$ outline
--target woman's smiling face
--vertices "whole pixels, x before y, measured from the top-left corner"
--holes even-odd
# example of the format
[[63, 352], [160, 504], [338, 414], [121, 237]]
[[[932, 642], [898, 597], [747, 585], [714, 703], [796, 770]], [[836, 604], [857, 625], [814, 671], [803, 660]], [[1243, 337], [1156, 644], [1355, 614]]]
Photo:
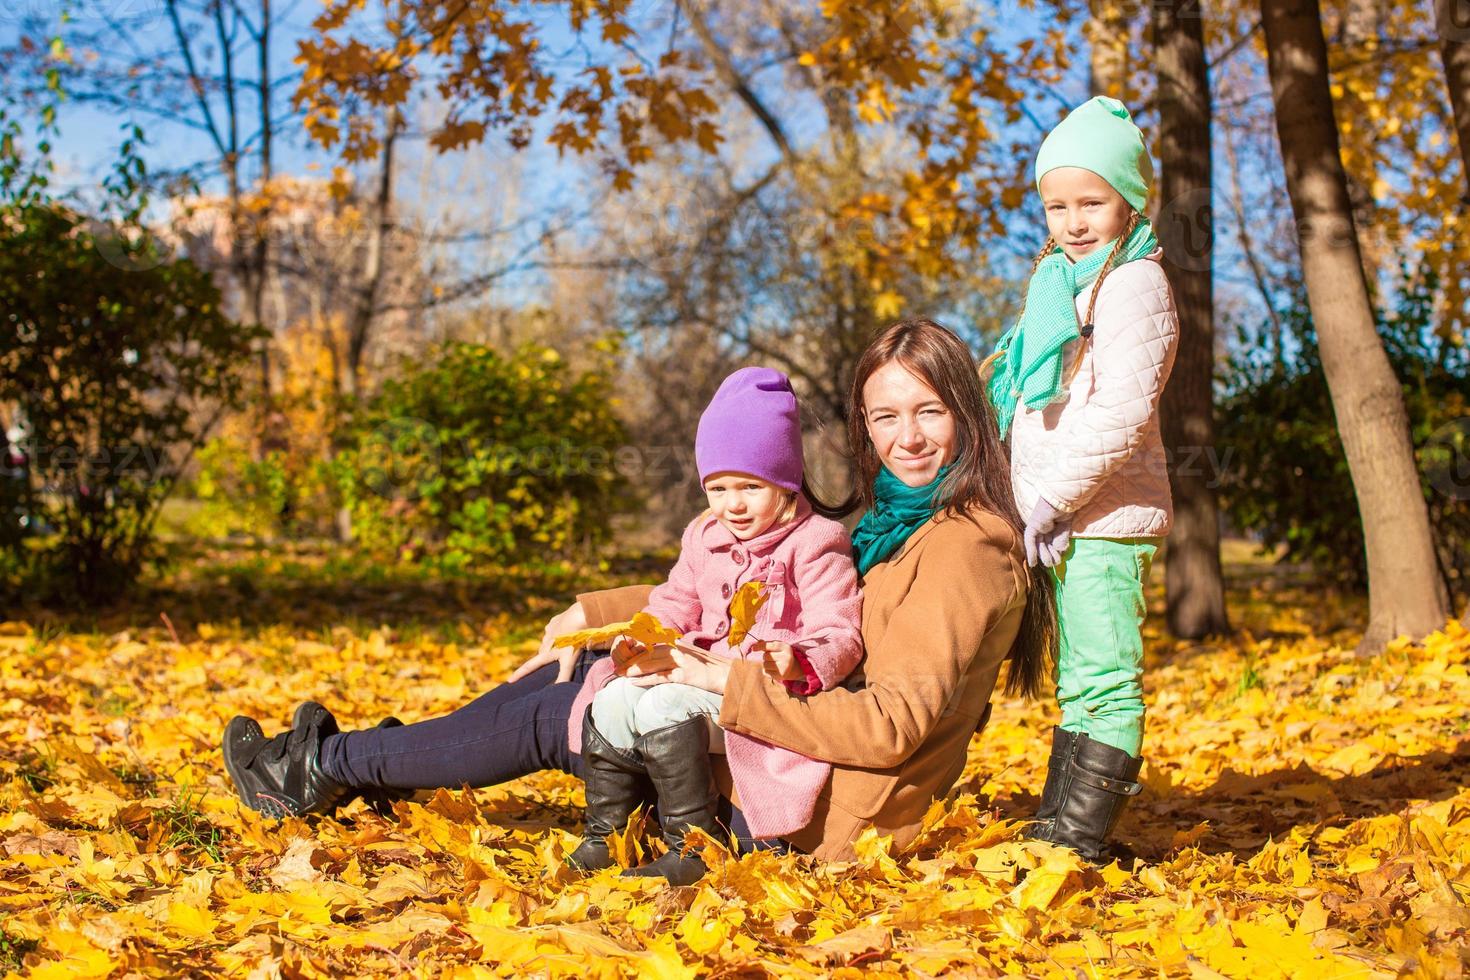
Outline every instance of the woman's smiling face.
[[863, 385], [864, 421], [868, 435], [884, 467], [908, 486], [920, 487], [932, 482], [942, 467], [953, 459], [956, 430], [954, 417], [936, 392], [896, 360], [876, 370]]

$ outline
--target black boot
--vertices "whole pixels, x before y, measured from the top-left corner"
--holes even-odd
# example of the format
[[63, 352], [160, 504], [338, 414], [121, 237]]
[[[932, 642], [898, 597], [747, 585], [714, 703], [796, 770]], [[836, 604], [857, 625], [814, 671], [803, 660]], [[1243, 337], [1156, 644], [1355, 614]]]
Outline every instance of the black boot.
[[1127, 801], [1141, 791], [1142, 785], [1136, 781], [1142, 761], [1119, 749], [1097, 741], [1084, 734], [1078, 734], [1058, 788], [1056, 808], [1050, 831], [1043, 839], [1075, 850], [1088, 861], [1098, 864], [1106, 859], [1107, 839], [1115, 826]]
[[314, 702], [305, 702], [296, 709], [290, 730], [266, 740], [258, 723], [244, 716], [237, 716], [226, 726], [222, 747], [225, 764], [242, 802], [267, 816], [278, 818], [330, 812], [353, 797], [352, 791], [331, 778], [319, 766], [319, 755], [323, 739], [340, 731], [329, 710]]
[[1046, 840], [1051, 833], [1061, 798], [1065, 774], [1073, 752], [1077, 734], [1055, 726], [1052, 731], [1051, 751], [1047, 775], [1038, 809], [1033, 821], [1026, 829], [1026, 835], [1033, 839]]
[[617, 748], [607, 741], [595, 727], [590, 706], [583, 722], [582, 753], [585, 770], [585, 797], [584, 839], [566, 860], [567, 865], [580, 870], [595, 871], [611, 867], [616, 863], [606, 841], [607, 836], [624, 828], [635, 810], [652, 799], [653, 787], [642, 761], [635, 751]]
[[662, 876], [672, 885], [691, 885], [707, 874], [707, 868], [697, 854], [683, 854], [685, 835], [690, 829], [698, 828], [719, 840], [723, 832], [717, 820], [718, 792], [709, 755], [709, 722], [704, 716], [697, 716], [639, 737], [634, 746], [643, 759], [655, 788], [663, 840], [668, 847], [667, 853], [648, 865], [624, 871], [623, 876]]

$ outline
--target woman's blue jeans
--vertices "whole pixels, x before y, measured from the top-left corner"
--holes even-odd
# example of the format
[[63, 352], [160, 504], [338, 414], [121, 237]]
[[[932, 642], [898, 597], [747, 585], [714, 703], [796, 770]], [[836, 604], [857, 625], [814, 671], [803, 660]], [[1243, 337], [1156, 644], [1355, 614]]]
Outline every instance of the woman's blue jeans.
[[[327, 737], [323, 742], [319, 763], [329, 777], [349, 787], [407, 790], [489, 786], [548, 769], [583, 777], [583, 758], [569, 748], [568, 725], [572, 704], [591, 665], [607, 654], [603, 651], [584, 651], [569, 683], [555, 683], [559, 666], [551, 663], [515, 682], [503, 684], [449, 714], [402, 727], [365, 729]], [[787, 848], [784, 842], [754, 840], [740, 811], [723, 800], [720, 817], [744, 849]]]

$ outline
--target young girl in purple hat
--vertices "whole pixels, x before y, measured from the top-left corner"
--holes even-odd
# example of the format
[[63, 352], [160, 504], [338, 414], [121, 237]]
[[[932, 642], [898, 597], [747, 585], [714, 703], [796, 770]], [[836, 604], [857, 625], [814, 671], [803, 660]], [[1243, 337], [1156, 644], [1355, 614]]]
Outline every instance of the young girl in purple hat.
[[[734, 372], [724, 381], [699, 421], [695, 457], [709, 507], [684, 530], [679, 557], [666, 582], [652, 591], [644, 610], [683, 634], [681, 645], [702, 648], [710, 657], [757, 659], [795, 695], [812, 694], [840, 683], [862, 658], [860, 591], [848, 534], [840, 523], [814, 513], [803, 489], [803, 455], [797, 401], [787, 376], [770, 368], [752, 367]], [[567, 861], [578, 869], [599, 870], [614, 864], [605, 837], [624, 826], [638, 806], [656, 801], [667, 853], [649, 865], [625, 871], [626, 876], [662, 876], [675, 885], [696, 882], [707, 870], [697, 854], [683, 854], [685, 833], [696, 827], [717, 838], [723, 835], [716, 816], [720, 796], [709, 754], [724, 753], [751, 835], [767, 839], [794, 832], [808, 824], [831, 765], [717, 726], [723, 695], [676, 682], [648, 686], [662, 653], [621, 637], [612, 654], [590, 669], [571, 711], [571, 747], [583, 755], [587, 801], [584, 840]], [[742, 585], [760, 581], [766, 598], [747, 637], [732, 645], [730, 601]]]

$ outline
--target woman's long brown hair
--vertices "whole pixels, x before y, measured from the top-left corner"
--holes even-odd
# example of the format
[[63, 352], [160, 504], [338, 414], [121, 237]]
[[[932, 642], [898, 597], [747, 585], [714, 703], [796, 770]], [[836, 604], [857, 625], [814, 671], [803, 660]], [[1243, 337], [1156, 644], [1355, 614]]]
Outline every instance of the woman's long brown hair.
[[[939, 491], [946, 514], [974, 520], [972, 509], [986, 510], [1005, 519], [1020, 537], [1025, 525], [1016, 507], [1010, 479], [1009, 458], [990, 403], [982, 390], [974, 357], [962, 340], [948, 329], [929, 319], [910, 319], [888, 326], [864, 351], [853, 374], [847, 421], [848, 452], [855, 464], [857, 484], [852, 495], [839, 506], [824, 505], [807, 492], [815, 510], [830, 517], [843, 517], [860, 507], [868, 509], [875, 505], [873, 485], [882, 464], [866, 432], [863, 390], [868, 379], [883, 366], [896, 361], [934, 390], [956, 421], [955, 465]], [[1037, 697], [1055, 665], [1058, 634], [1053, 580], [1049, 568], [1028, 568], [1027, 602], [1019, 632], [1009, 656], [1011, 662], [1005, 693]]]

